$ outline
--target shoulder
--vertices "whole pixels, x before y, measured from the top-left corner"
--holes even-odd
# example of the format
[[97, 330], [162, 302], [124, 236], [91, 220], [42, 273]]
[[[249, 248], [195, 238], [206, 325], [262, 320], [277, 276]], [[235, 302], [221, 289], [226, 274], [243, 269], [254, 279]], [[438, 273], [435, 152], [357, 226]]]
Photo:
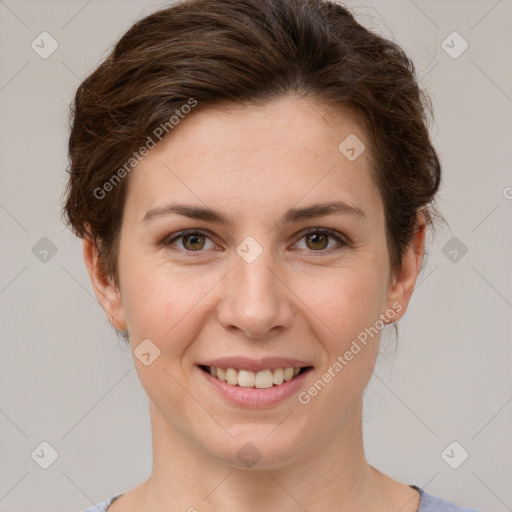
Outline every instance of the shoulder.
[[417, 489], [420, 494], [420, 503], [419, 507], [418, 512], [481, 512], [476, 509], [464, 507], [457, 505], [451, 502], [438, 497], [433, 496], [425, 492], [424, 490], [417, 488]]
[[93, 506], [88, 508], [81, 512], [107, 512], [107, 509], [112, 502], [120, 496], [121, 495], [116, 495], [104, 501]]
[[[481, 512], [472, 508], [464, 507], [457, 505], [452, 502], [430, 495], [423, 490], [414, 486], [420, 494], [420, 503], [418, 512]], [[84, 512], [107, 512], [107, 509], [114, 500], [116, 499], [121, 495], [116, 495], [83, 511]]]

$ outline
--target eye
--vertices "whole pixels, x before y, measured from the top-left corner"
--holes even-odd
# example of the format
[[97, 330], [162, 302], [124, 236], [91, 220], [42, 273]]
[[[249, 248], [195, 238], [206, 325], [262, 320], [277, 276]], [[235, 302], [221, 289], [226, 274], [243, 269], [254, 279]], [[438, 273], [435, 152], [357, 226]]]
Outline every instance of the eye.
[[336, 244], [329, 245], [329, 239], [336, 241], [341, 246], [337, 248], [340, 249], [344, 246], [348, 245], [346, 241], [339, 235], [335, 232], [324, 228], [311, 228], [304, 234], [300, 240], [305, 240], [306, 250], [308, 249], [314, 252], [332, 252], [328, 249], [332, 249]]
[[[179, 241], [181, 248], [188, 252], [200, 252], [204, 249], [211, 249], [215, 247], [215, 245], [205, 233], [198, 231], [190, 230], [188, 231], [180, 232], [170, 239], [167, 240], [166, 245], [179, 245], [175, 242]], [[207, 242], [211, 245], [209, 247]]]
[[[302, 236], [300, 240], [305, 240], [306, 249], [299, 247], [299, 249], [303, 249], [309, 252], [331, 252], [336, 243], [329, 243], [333, 241], [336, 242], [339, 247], [333, 249], [338, 251], [349, 244], [339, 233], [323, 228], [309, 228]], [[179, 250], [189, 253], [199, 253], [208, 250], [215, 249], [216, 245], [205, 232], [195, 230], [187, 230], [174, 234], [164, 242], [165, 246], [174, 246]], [[298, 242], [293, 246], [296, 250]]]

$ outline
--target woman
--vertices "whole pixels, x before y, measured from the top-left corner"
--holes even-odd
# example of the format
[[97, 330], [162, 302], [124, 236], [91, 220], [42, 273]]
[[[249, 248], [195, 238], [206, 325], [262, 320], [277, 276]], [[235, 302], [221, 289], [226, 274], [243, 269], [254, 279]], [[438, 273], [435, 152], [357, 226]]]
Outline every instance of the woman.
[[310, 512], [339, 510], [392, 512], [469, 511], [385, 475], [366, 462], [362, 437], [362, 395], [374, 368], [382, 329], [404, 315], [423, 261], [426, 232], [437, 215], [433, 203], [440, 181], [440, 165], [425, 124], [427, 103], [415, 81], [413, 65], [399, 47], [360, 26], [343, 6], [317, 0], [193, 0], [182, 2], [138, 21], [120, 40], [108, 58], [79, 86], [73, 107], [74, 118], [69, 142], [70, 171], [65, 210], [71, 228], [83, 239], [84, 259], [97, 297], [112, 324], [131, 345], [138, 374], [149, 398], [153, 440], [153, 470], [149, 479], [136, 488], [88, 509], [117, 512], [306, 510]]

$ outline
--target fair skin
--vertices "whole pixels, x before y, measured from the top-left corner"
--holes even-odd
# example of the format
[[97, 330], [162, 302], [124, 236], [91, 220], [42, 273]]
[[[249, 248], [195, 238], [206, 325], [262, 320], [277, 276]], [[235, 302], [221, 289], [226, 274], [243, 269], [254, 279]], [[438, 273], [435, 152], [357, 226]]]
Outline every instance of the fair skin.
[[[375, 365], [381, 330], [306, 405], [298, 400], [298, 394], [310, 388], [350, 347], [359, 334], [399, 303], [400, 311], [387, 324], [405, 314], [422, 262], [425, 228], [421, 221], [398, 274], [391, 273], [385, 235], [383, 202], [370, 175], [369, 149], [351, 162], [337, 149], [340, 142], [353, 133], [369, 147], [364, 131], [347, 115], [335, 115], [308, 101], [286, 97], [256, 108], [206, 109], [191, 113], [131, 171], [120, 237], [119, 256], [119, 286], [102, 274], [95, 243], [84, 239], [84, 257], [97, 298], [116, 328], [129, 330], [132, 351], [146, 338], [157, 346], [161, 354], [147, 367], [134, 356], [135, 367], [149, 398], [153, 440], [153, 472], [148, 480], [112, 503], [109, 512], [186, 510], [236, 512], [268, 510], [313, 512], [329, 510], [417, 512], [420, 497], [415, 490], [384, 475], [366, 462], [362, 437], [362, 395]], [[241, 356], [257, 362], [266, 357], [292, 358], [311, 368], [291, 395], [273, 404], [239, 405], [225, 398], [198, 365], [216, 358]], [[149, 209], [164, 207], [172, 202], [207, 207], [231, 219], [231, 225], [172, 214], [143, 219]], [[286, 221], [283, 217], [286, 211], [339, 200], [362, 210], [364, 216], [346, 212]], [[247, 236], [254, 238], [264, 252], [250, 264], [235, 250]], [[237, 454], [250, 441], [262, 457], [249, 469]], [[306, 228], [328, 228], [347, 242], [343, 244], [330, 235], [305, 236]], [[170, 240], [184, 229], [201, 230], [196, 236]]]

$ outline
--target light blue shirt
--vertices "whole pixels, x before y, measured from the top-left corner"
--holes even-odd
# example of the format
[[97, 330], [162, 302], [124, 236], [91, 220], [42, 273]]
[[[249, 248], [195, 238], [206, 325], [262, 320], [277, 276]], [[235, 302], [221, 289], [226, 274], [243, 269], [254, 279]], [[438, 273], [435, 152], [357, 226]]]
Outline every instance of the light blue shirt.
[[[427, 493], [422, 489], [416, 486], [412, 485], [412, 487], [420, 493], [420, 504], [417, 512], [480, 512], [477, 510], [472, 508], [462, 507], [441, 498], [435, 497]], [[84, 512], [106, 512], [109, 505], [117, 498], [122, 495], [117, 495], [83, 511]]]

